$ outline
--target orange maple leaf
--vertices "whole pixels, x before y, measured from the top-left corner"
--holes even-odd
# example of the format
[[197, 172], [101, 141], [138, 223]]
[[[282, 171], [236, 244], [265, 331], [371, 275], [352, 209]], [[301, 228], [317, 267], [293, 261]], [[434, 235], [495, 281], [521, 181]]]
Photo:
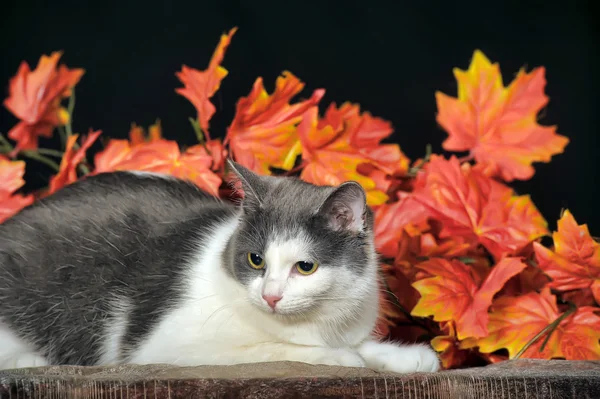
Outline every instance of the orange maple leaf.
[[[500, 349], [506, 348], [511, 359], [537, 334], [561, 316], [556, 303], [556, 297], [550, 293], [550, 288], [546, 287], [539, 293], [534, 292], [524, 295], [512, 297], [502, 297], [494, 302], [489, 318], [489, 335], [476, 341], [481, 353], [490, 353]], [[522, 354], [522, 358], [539, 358], [543, 359], [562, 358], [569, 360], [600, 360], [600, 317], [594, 313], [600, 310], [596, 307], [581, 307], [572, 314], [564, 318], [550, 336], [544, 349], [540, 352], [545, 336], [534, 343]]]
[[433, 276], [415, 282], [411, 285], [422, 295], [419, 301], [410, 314], [416, 316], [425, 317], [433, 315], [434, 321], [455, 321], [457, 336], [459, 340], [469, 337], [485, 337], [488, 332], [488, 311], [494, 296], [510, 278], [522, 271], [527, 266], [518, 258], [504, 258], [493, 267], [484, 281], [478, 286], [469, 267], [458, 260], [449, 260], [438, 258], [433, 258], [415, 266]]
[[528, 74], [520, 70], [514, 81], [504, 89], [498, 63], [492, 64], [481, 51], [476, 50], [468, 70], [453, 69], [458, 83], [458, 98], [452, 98], [440, 92], [436, 92], [438, 110], [437, 121], [450, 134], [443, 144], [443, 148], [450, 151], [469, 151], [485, 174], [491, 176], [499, 176], [507, 182], [515, 179], [526, 180], [532, 177], [534, 173], [533, 162], [549, 162], [552, 156], [563, 152], [565, 147], [569, 143], [569, 139], [557, 134], [555, 126], [542, 126], [537, 123], [536, 115], [548, 103], [548, 97], [544, 94], [545, 80], [543, 67], [537, 68]]
[[532, 242], [548, 233], [546, 221], [537, 209], [528, 195], [515, 196], [512, 189], [474, 170], [466, 163], [462, 167], [454, 156], [447, 160], [440, 156], [432, 155], [429, 163], [417, 176], [413, 196], [428, 207], [434, 217], [444, 224], [440, 237], [461, 236], [480, 243], [498, 260], [505, 256], [516, 255]]
[[161, 124], [159, 119], [155, 124], [151, 125], [148, 129], [148, 133], [147, 135], [142, 126], [137, 126], [134, 122], [132, 125], [129, 134], [131, 146], [135, 146], [149, 142], [153, 142], [158, 141], [162, 139], [162, 129]]
[[22, 121], [17, 124], [9, 131], [8, 136], [17, 142], [15, 151], [38, 148], [38, 137], [50, 137], [55, 127], [67, 123], [70, 117], [66, 109], [60, 107], [60, 102], [71, 94], [71, 90], [79, 81], [84, 73], [84, 69], [68, 69], [64, 64], [57, 68], [58, 61], [63, 52], [54, 52], [49, 56], [42, 55], [35, 70], [31, 71], [29, 66], [26, 62], [22, 62], [16, 75], [9, 82], [9, 96], [4, 102], [5, 107]]
[[463, 340], [462, 342], [457, 339], [455, 326], [453, 322], [444, 322], [440, 324], [444, 335], [438, 335], [431, 340], [431, 345], [434, 350], [438, 352], [443, 368], [448, 369], [457, 368], [463, 365], [468, 359], [470, 354], [468, 350], [471, 348], [465, 346]]
[[303, 90], [304, 84], [299, 79], [286, 70], [282, 75], [277, 78], [275, 91], [270, 95], [265, 91], [262, 78], [257, 79], [248, 97], [242, 97], [237, 103], [234, 119], [228, 129], [224, 144], [229, 146], [236, 161], [242, 165], [260, 174], [270, 174], [269, 166], [285, 170], [291, 170], [301, 149], [297, 131], [298, 124], [303, 120], [303, 116], [308, 109], [318, 104], [325, 93], [323, 89], [315, 90], [309, 99], [290, 105], [290, 100]]
[[385, 175], [403, 173], [408, 170], [409, 160], [401, 151], [397, 144], [380, 144], [381, 140], [389, 136], [393, 130], [390, 122], [371, 116], [367, 111], [361, 114], [359, 106], [351, 103], [345, 103], [338, 109], [334, 103], [329, 106], [323, 118], [319, 120], [317, 107], [311, 108], [298, 128], [302, 149], [303, 169], [300, 178], [314, 184], [335, 186], [349, 180], [354, 180], [361, 184], [367, 192], [367, 201], [369, 205], [377, 205], [385, 203], [389, 198], [385, 192], [388, 186], [380, 176], [375, 179], [358, 172], [359, 167], [365, 164], [370, 165]]
[[102, 132], [101, 130], [95, 131], [90, 130], [89, 134], [83, 140], [83, 142], [79, 148], [74, 148], [77, 143], [78, 135], [76, 134], [68, 137], [60, 167], [59, 172], [50, 179], [49, 189], [48, 194], [52, 194], [61, 188], [66, 186], [78, 180], [77, 169], [78, 165], [84, 160], [86, 151], [88, 150]]
[[104, 151], [97, 153], [95, 159], [95, 173], [134, 170], [166, 174], [190, 181], [211, 194], [218, 195], [218, 189], [222, 182], [221, 178], [210, 169], [213, 164], [213, 157], [207, 153], [206, 149], [201, 145], [191, 146], [182, 154], [178, 145], [175, 141], [161, 139], [156, 141], [133, 146], [126, 140], [111, 140]]
[[600, 304], [600, 244], [592, 238], [586, 224], [578, 225], [570, 211], [566, 210], [558, 222], [558, 231], [553, 233], [554, 252], [538, 243], [534, 243], [535, 254], [539, 267], [553, 280], [547, 285], [551, 288], [562, 292], [581, 289], [591, 289], [596, 302]]
[[210, 98], [217, 92], [220, 87], [221, 81], [227, 76], [228, 72], [225, 68], [220, 65], [233, 36], [237, 30], [236, 26], [226, 34], [221, 35], [220, 40], [212, 56], [207, 69], [202, 71], [183, 65], [181, 72], [177, 72], [176, 75], [185, 87], [176, 89], [176, 92], [186, 98], [193, 104], [197, 111], [197, 117], [200, 125], [206, 138], [210, 140], [209, 129], [209, 122], [216, 111], [215, 106], [210, 102]]
[[0, 155], [0, 224], [34, 201], [34, 197], [30, 195], [25, 196], [14, 193], [26, 183], [23, 178], [25, 171], [25, 161], [12, 161]]

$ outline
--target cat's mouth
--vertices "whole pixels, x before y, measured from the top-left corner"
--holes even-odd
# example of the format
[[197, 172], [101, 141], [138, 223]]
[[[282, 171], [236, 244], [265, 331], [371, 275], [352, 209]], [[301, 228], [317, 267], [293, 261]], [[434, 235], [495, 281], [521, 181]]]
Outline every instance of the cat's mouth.
[[319, 303], [318, 301], [306, 300], [291, 300], [287, 301], [282, 301], [273, 307], [270, 306], [265, 303], [261, 303], [259, 306], [261, 310], [275, 317], [290, 319], [296, 319], [296, 318], [305, 320], [313, 315], [318, 311]]

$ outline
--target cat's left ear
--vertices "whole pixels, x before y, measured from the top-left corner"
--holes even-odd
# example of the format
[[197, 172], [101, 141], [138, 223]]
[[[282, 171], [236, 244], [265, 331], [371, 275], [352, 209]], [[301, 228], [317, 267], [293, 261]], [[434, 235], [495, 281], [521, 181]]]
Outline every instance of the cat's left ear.
[[366, 212], [367, 208], [365, 191], [359, 183], [352, 181], [343, 183], [332, 192], [319, 209], [319, 213], [327, 220], [329, 227], [336, 231], [345, 230], [356, 232], [363, 231], [365, 226]]
[[267, 187], [261, 176], [255, 173], [234, 161], [230, 159], [227, 159], [227, 163], [229, 167], [241, 182], [244, 193], [244, 204], [247, 206], [262, 206], [261, 197], [267, 191]]

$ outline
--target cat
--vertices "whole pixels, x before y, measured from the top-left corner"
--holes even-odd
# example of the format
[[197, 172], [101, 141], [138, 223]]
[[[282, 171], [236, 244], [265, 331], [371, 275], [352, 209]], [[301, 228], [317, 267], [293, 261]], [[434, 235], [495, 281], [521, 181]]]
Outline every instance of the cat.
[[165, 363], [182, 366], [284, 361], [367, 368], [400, 373], [437, 371], [440, 367], [438, 355], [427, 345], [380, 341], [374, 332], [379, 304], [378, 257], [374, 247], [373, 212], [366, 202], [365, 190], [352, 180], [335, 187], [311, 185], [297, 178], [259, 175], [228, 159], [228, 166], [245, 194], [239, 203], [225, 202], [202, 191], [189, 182], [165, 175], [125, 171], [97, 174], [82, 179], [29, 206], [0, 225], [0, 369], [57, 365], [100, 365]]

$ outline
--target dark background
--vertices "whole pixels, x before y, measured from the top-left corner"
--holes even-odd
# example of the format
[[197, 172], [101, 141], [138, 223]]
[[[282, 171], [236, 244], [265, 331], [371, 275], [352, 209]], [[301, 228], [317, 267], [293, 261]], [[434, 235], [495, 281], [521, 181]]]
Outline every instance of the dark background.
[[[211, 124], [211, 133], [222, 135], [231, 120], [237, 98], [247, 95], [256, 76], [263, 76], [269, 91], [280, 71], [288, 69], [308, 84], [304, 96], [320, 87], [328, 89], [322, 105], [349, 100], [360, 103], [364, 109], [391, 121], [396, 129], [392, 141], [399, 142], [404, 152], [413, 159], [422, 155], [428, 142], [437, 153], [446, 134], [435, 123], [435, 90], [456, 96], [456, 84], [451, 70], [456, 67], [466, 70], [474, 49], [480, 48], [492, 61], [500, 63], [505, 83], [509, 83], [520, 67], [546, 66], [550, 101], [541, 118], [541, 124], [558, 125], [558, 132], [572, 139], [564, 154], [554, 157], [550, 164], [536, 164], [537, 173], [531, 181], [512, 184], [521, 193], [529, 193], [553, 228], [562, 208], [569, 207], [580, 223], [590, 223], [592, 234], [600, 235], [600, 214], [595, 208], [599, 175], [598, 134], [598, 15], [593, 12], [592, 2], [580, 1], [438, 1], [417, 3], [413, 1], [237, 1], [201, 0], [185, 2], [148, 1], [140, 2], [106, 1], [100, 3], [55, 1], [3, 2], [1, 18], [2, 61], [0, 65], [3, 98], [7, 95], [7, 80], [14, 75], [22, 59], [35, 66], [40, 55], [64, 49], [62, 61], [72, 68], [83, 67], [87, 71], [77, 88], [74, 129], [83, 133], [90, 127], [103, 130], [105, 136], [125, 137], [132, 122], [147, 126], [160, 117], [166, 137], [189, 145], [196, 140], [187, 118], [196, 115], [192, 105], [173, 91], [181, 85], [174, 74], [184, 64], [204, 70], [221, 33], [235, 26], [239, 27], [223, 63], [230, 73], [214, 100], [218, 110]], [[40, 184], [49, 171], [35, 167], [26, 173], [30, 186]], [[16, 121], [5, 109], [0, 111], [0, 131], [6, 133]]]

